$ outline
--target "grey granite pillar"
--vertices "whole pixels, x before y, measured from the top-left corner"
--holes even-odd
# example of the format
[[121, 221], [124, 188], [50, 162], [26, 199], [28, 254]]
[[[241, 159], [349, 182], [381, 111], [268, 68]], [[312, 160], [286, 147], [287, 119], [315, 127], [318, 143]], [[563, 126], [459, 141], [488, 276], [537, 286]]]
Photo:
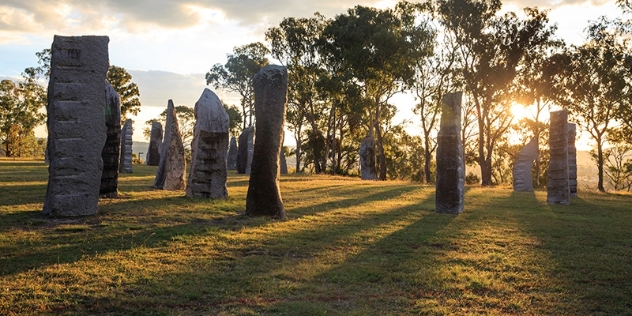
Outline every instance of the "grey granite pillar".
[[107, 136], [105, 145], [102, 151], [103, 169], [100, 188], [100, 196], [107, 198], [118, 198], [118, 181], [120, 157], [121, 141], [120, 108], [120, 97], [110, 84], [106, 82], [105, 86], [106, 92], [105, 112], [107, 132]]
[[250, 126], [241, 133], [239, 137], [239, 144], [237, 150], [236, 161], [237, 173], [242, 174], [250, 174], [251, 168], [252, 158], [254, 147], [253, 141], [254, 135], [254, 126]]
[[375, 159], [375, 145], [374, 138], [368, 135], [361, 140], [360, 156], [361, 180], [377, 180], [377, 175]]
[[227, 159], [227, 169], [230, 170], [236, 170], [237, 168], [237, 155], [238, 151], [236, 138], [231, 136], [229, 148], [226, 159]]
[[455, 92], [444, 95], [442, 101], [441, 125], [437, 138], [437, 151], [436, 155], [437, 163], [436, 190], [436, 212], [441, 213], [459, 214], [463, 212], [464, 206], [464, 152], [461, 139], [461, 112], [462, 92]]
[[121, 144], [120, 167], [120, 173], [132, 173], [132, 148], [133, 142], [132, 138], [133, 134], [132, 121], [131, 119], [127, 119], [122, 129], [121, 136]]
[[104, 84], [109, 65], [108, 48], [109, 38], [105, 36], [81, 36], [77, 37], [55, 36], [51, 49], [51, 71], [48, 89], [47, 121], [49, 160], [49, 176], [43, 213], [56, 216], [80, 216], [96, 214], [103, 166], [101, 154], [106, 141], [106, 120], [104, 115], [106, 98]]
[[158, 166], [160, 161], [160, 147], [163, 140], [163, 129], [161, 123], [157, 122], [152, 122], [152, 126], [150, 136], [150, 141], [146, 156], [146, 164], [150, 166]]
[[577, 152], [575, 144], [576, 136], [576, 125], [572, 123], [568, 123], [568, 145], [569, 167], [569, 191], [571, 197], [577, 197], [577, 184], [578, 186], [577, 177]]
[[567, 120], [568, 114], [567, 110], [550, 112], [550, 131], [549, 136], [550, 156], [548, 177], [547, 186], [547, 204], [569, 204], [570, 190], [569, 180], [568, 135], [568, 127]]
[[284, 219], [286, 216], [279, 186], [280, 171], [279, 166], [279, 156], [282, 148], [283, 132], [285, 121], [285, 114], [287, 98], [288, 80], [287, 68], [282, 66], [268, 65], [260, 70], [253, 78], [253, 84], [255, 96], [255, 104], [257, 141], [254, 145], [254, 150], [246, 204], [246, 214], [253, 215], [266, 215]]
[[176, 111], [172, 100], [168, 100], [168, 104], [164, 138], [161, 147], [160, 160], [154, 184], [155, 188], [167, 190], [180, 190], [185, 189], [185, 183], [186, 179], [185, 170], [186, 166], [184, 148], [178, 122]]
[[538, 137], [536, 136], [529, 141], [521, 150], [519, 153], [513, 168], [513, 185], [514, 191], [523, 192], [534, 192], [532, 171], [534, 161], [538, 158]]

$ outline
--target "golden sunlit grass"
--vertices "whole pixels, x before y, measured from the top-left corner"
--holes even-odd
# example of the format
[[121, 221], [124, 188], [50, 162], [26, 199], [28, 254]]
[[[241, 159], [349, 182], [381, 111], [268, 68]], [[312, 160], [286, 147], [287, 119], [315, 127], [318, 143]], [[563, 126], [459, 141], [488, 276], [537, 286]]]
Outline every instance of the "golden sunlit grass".
[[548, 206], [545, 192], [515, 193], [506, 188], [467, 188], [465, 213], [455, 216], [434, 213], [434, 187], [401, 182], [377, 182], [330, 176], [282, 176], [281, 188], [288, 215], [288, 221], [243, 216], [248, 180], [247, 176], [229, 174], [229, 201], [196, 200], [183, 197], [183, 193], [152, 190], [154, 167], [134, 165], [134, 173], [120, 175], [121, 199], [101, 201], [98, 216], [76, 219], [43, 217], [40, 213], [46, 188], [47, 167], [44, 163], [0, 161], [0, 315], [63, 314], [164, 315], [363, 315], [561, 314], [572, 315], [600, 314], [619, 315], [632, 313], [632, 211], [632, 196], [583, 193], [568, 206]]

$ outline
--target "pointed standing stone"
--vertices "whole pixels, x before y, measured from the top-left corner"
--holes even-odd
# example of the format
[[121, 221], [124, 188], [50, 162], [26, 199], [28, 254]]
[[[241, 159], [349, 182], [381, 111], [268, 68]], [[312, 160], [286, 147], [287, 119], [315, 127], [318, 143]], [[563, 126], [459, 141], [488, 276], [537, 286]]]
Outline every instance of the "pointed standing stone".
[[105, 36], [90, 36], [68, 37], [55, 35], [51, 50], [51, 70], [48, 91], [47, 120], [49, 161], [49, 176], [43, 213], [56, 216], [80, 216], [96, 214], [103, 167], [102, 153], [106, 140], [106, 121], [104, 113], [104, 106], [106, 99], [104, 84], [109, 65], [108, 50], [109, 37]]
[[118, 198], [118, 193], [117, 189], [118, 185], [119, 165], [120, 160], [121, 140], [120, 109], [120, 97], [111, 85], [106, 82], [105, 85], [106, 93], [105, 112], [107, 132], [107, 136], [105, 145], [102, 151], [103, 169], [100, 188], [100, 196], [107, 198]]
[[238, 151], [236, 139], [235, 137], [231, 137], [229, 149], [227, 155], [227, 169], [230, 170], [236, 170], [237, 168], [237, 155]]
[[568, 123], [568, 145], [569, 167], [569, 192], [571, 197], [577, 197], [577, 153], [575, 144], [576, 132], [576, 125], [572, 123]]
[[375, 160], [375, 147], [374, 138], [371, 136], [367, 136], [361, 141], [360, 154], [361, 176], [361, 180], [377, 180], [377, 174]]
[[152, 125], [150, 137], [150, 141], [146, 156], [146, 164], [150, 166], [158, 166], [160, 161], [160, 146], [162, 142], [163, 138], [163, 131], [161, 123], [157, 122], [152, 122]]
[[513, 168], [513, 185], [514, 191], [529, 192], [533, 192], [533, 179], [531, 171], [533, 166], [534, 161], [538, 158], [538, 137], [533, 137], [531, 141], [524, 146], [519, 153]]
[[168, 100], [167, 119], [165, 127], [165, 134], [161, 147], [160, 160], [154, 184], [155, 188], [167, 190], [181, 190], [185, 188], [185, 161], [184, 148], [179, 128], [176, 111], [172, 100]]
[[283, 151], [281, 151], [280, 156], [280, 174], [288, 174], [288, 170], [286, 158], [284, 155]]
[[282, 66], [268, 65], [260, 70], [253, 78], [253, 83], [255, 98], [256, 125], [257, 141], [254, 146], [253, 158], [246, 203], [246, 215], [266, 215], [284, 219], [286, 216], [279, 186], [279, 158], [282, 146], [287, 97], [288, 81], [287, 68]]
[[464, 153], [461, 138], [461, 112], [462, 92], [455, 92], [444, 95], [442, 101], [441, 123], [439, 132], [437, 136], [437, 151], [436, 155], [437, 163], [436, 188], [436, 212], [441, 213], [459, 214], [463, 212], [464, 206]]
[[127, 119], [123, 127], [121, 135], [121, 145], [120, 168], [119, 172], [124, 173], [132, 173], [132, 147], [133, 143], [132, 136], [133, 136], [132, 121], [131, 119]]
[[567, 120], [568, 114], [567, 110], [550, 112], [550, 131], [549, 136], [550, 156], [547, 189], [547, 204], [569, 204], [570, 191], [569, 180], [569, 170], [568, 127]]
[[250, 174], [251, 168], [252, 159], [253, 151], [254, 126], [250, 126], [243, 131], [239, 137], [239, 144], [237, 150], [237, 154], [236, 158], [237, 162], [237, 173], [242, 174]]
[[226, 199], [228, 195], [226, 185], [227, 174], [226, 157], [226, 152], [228, 148], [229, 130], [229, 117], [216, 94], [208, 89], [204, 89], [203, 93], [195, 105], [195, 116], [196, 120], [192, 145], [192, 157], [186, 192], [186, 196], [219, 199]]

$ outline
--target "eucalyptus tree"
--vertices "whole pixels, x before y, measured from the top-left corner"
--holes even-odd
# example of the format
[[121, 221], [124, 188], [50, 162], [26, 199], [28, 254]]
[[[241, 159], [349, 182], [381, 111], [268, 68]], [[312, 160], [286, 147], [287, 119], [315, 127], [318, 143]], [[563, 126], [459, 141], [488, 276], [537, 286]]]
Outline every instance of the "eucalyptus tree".
[[241, 46], [235, 47], [232, 54], [228, 54], [226, 65], [216, 64], [205, 75], [207, 85], [211, 85], [216, 89], [222, 88], [239, 94], [241, 98], [240, 102], [243, 118], [243, 129], [253, 124], [254, 108], [254, 91], [252, 85], [252, 78], [258, 71], [269, 63], [266, 56], [271, 52], [263, 43], [257, 42]]
[[[301, 172], [302, 148], [303, 143], [312, 144], [324, 142], [319, 121], [327, 113], [327, 103], [318, 98], [317, 83], [325, 70], [316, 45], [327, 22], [324, 16], [317, 13], [311, 18], [285, 18], [278, 26], [268, 29], [265, 35], [271, 46], [271, 55], [288, 68], [288, 81], [292, 83], [288, 87], [288, 98], [287, 121], [289, 128], [293, 131], [296, 144], [296, 170]], [[311, 150], [316, 173], [325, 172], [326, 165], [322, 162], [326, 159], [322, 150]], [[307, 140], [303, 138], [303, 128], [305, 123], [308, 123], [311, 129]]]
[[359, 6], [348, 9], [347, 13], [336, 16], [325, 28], [322, 35], [321, 53], [328, 63], [339, 63], [338, 71], [331, 75], [342, 83], [345, 90], [358, 95], [357, 105], [362, 112], [368, 135], [374, 136], [377, 149], [378, 175], [379, 180], [385, 180], [387, 175], [387, 166], [383, 142], [384, 133], [383, 124], [390, 119], [389, 114], [393, 105], [389, 103], [393, 95], [402, 91], [404, 84], [412, 78], [414, 73], [414, 61], [432, 52], [432, 46], [420, 50], [414, 41], [426, 41], [430, 36], [426, 28], [419, 24], [406, 2], [401, 2], [395, 9], [381, 9]]
[[570, 110], [572, 119], [585, 131], [589, 134], [596, 144], [594, 158], [597, 162], [598, 176], [597, 190], [604, 192], [604, 146], [607, 140], [608, 134], [616, 124], [617, 115], [624, 109], [629, 109], [632, 102], [632, 85], [630, 81], [630, 64], [632, 57], [628, 48], [628, 39], [617, 37], [616, 22], [603, 17], [598, 20], [590, 23], [587, 29], [587, 42], [579, 46], [573, 46], [565, 52], [554, 56], [555, 64], [558, 68], [556, 78], [556, 88], [558, 92], [556, 100], [561, 105]]
[[140, 92], [138, 86], [132, 81], [132, 77], [125, 68], [111, 65], [108, 70], [106, 77], [106, 79], [118, 94], [120, 98], [121, 108], [121, 126], [126, 121], [128, 114], [137, 115], [140, 111], [141, 103], [139, 98], [140, 96]]
[[543, 45], [548, 42], [554, 31], [548, 24], [547, 14], [534, 9], [525, 9], [526, 19], [520, 19], [512, 12], [500, 16], [496, 15], [502, 6], [499, 0], [482, 1], [472, 0], [438, 0], [440, 20], [448, 32], [452, 33], [460, 56], [457, 68], [462, 79], [466, 93], [475, 110], [478, 132], [478, 163], [481, 169], [482, 185], [492, 185], [493, 152], [497, 143], [504, 135], [512, 124], [512, 117], [510, 113], [511, 100], [507, 97], [511, 90], [518, 69], [524, 61], [524, 56], [528, 50]]

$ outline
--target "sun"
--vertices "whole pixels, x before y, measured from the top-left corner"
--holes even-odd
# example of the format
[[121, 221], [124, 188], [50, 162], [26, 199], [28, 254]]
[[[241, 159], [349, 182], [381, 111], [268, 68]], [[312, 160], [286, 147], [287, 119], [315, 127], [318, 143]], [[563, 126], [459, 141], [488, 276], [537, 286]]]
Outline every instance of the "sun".
[[520, 121], [524, 118], [532, 118], [533, 116], [530, 107], [524, 105], [519, 103], [514, 102], [511, 107], [510, 111], [514, 118], [514, 122]]

